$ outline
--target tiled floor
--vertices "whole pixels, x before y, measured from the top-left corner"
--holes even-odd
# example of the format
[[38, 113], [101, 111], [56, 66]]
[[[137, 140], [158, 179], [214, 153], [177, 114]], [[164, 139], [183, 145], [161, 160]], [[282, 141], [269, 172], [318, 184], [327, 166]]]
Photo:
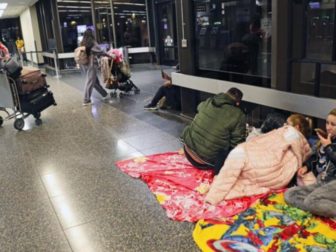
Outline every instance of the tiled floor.
[[78, 74], [67, 75], [58, 80], [50, 76], [48, 80], [59, 106], [49, 108], [42, 113], [43, 124], [35, 127], [33, 118], [27, 118], [24, 132], [18, 132], [13, 127], [13, 120], [6, 121], [0, 131], [0, 251], [175, 251], [198, 251], [192, 239], [193, 224], [170, 221], [145, 184], [122, 173], [113, 165], [115, 161], [141, 155], [176, 150], [181, 147], [177, 138], [187, 122], [177, 114], [170, 114], [164, 111], [155, 113], [144, 111], [143, 107], [149, 100], [161, 83], [159, 69], [154, 67], [134, 67], [132, 79], [142, 91], [139, 95], [111, 99], [108, 103], [101, 102], [98, 94], [94, 94], [94, 106], [82, 107], [83, 78]]

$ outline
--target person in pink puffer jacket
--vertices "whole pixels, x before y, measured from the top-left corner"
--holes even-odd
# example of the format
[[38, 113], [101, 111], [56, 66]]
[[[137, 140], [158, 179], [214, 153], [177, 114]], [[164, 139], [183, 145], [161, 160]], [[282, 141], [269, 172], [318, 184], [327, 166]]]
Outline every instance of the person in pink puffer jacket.
[[303, 163], [311, 155], [311, 149], [306, 138], [310, 131], [309, 120], [300, 115], [293, 115], [287, 120], [289, 125], [283, 127], [272, 131], [266, 134], [256, 137], [250, 141], [240, 144], [231, 151], [219, 173], [215, 178], [205, 199], [209, 203], [215, 205], [221, 201], [231, 199], [265, 193], [274, 190], [284, 188], [287, 186]]

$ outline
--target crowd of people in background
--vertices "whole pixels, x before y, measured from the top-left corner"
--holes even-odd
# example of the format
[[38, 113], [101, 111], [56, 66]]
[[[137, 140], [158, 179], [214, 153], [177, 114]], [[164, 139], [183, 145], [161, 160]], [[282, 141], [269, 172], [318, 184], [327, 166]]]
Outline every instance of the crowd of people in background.
[[0, 40], [0, 58], [2, 61], [6, 61], [10, 59], [10, 58], [14, 58], [18, 60], [18, 61], [23, 60], [26, 58], [24, 53], [25, 51], [24, 43], [23, 39], [19, 36], [18, 36], [16, 41], [15, 41], [12, 39], [9, 40], [5, 42], [4, 38]]

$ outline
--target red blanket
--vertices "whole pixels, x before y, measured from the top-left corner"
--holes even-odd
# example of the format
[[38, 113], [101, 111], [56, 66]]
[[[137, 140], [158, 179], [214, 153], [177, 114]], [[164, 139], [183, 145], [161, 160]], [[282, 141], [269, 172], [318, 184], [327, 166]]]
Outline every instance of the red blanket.
[[149, 188], [156, 196], [160, 204], [166, 209], [168, 217], [174, 220], [183, 221], [195, 222], [201, 219], [205, 219], [214, 222], [219, 221], [223, 218], [235, 215], [247, 209], [251, 204], [264, 195], [259, 195], [251, 197], [245, 197], [227, 201], [223, 201], [216, 207], [204, 202], [204, 190], [211, 184], [214, 174], [210, 171], [204, 171], [196, 169], [188, 162], [183, 153], [169, 152], [170, 153], [157, 154], [149, 156], [135, 158], [130, 160], [119, 161], [115, 164], [124, 172], [133, 177], [142, 179], [147, 184]]

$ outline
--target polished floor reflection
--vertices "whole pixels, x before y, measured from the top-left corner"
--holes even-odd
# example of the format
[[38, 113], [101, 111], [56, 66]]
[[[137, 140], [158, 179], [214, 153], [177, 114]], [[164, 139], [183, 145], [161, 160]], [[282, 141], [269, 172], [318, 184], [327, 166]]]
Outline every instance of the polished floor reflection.
[[168, 219], [165, 213], [148, 189], [145, 184], [122, 173], [113, 165], [115, 161], [136, 156], [176, 150], [180, 148], [178, 137], [187, 122], [177, 114], [171, 114], [164, 111], [152, 113], [143, 110], [143, 106], [147, 103], [161, 83], [159, 70], [152, 66], [134, 67], [132, 80], [141, 88], [141, 94], [114, 99], [107, 102], [102, 102], [98, 94], [94, 93], [93, 106], [82, 107], [83, 78], [78, 74], [65, 75], [60, 80], [49, 76], [48, 81], [59, 105], [42, 112], [43, 125], [35, 126], [33, 118], [27, 118], [24, 131], [18, 132], [13, 127], [13, 120], [5, 122], [0, 131], [0, 155], [1, 159], [0, 172], [0, 251], [179, 251], [198, 251], [192, 239], [192, 224], [175, 222]]

